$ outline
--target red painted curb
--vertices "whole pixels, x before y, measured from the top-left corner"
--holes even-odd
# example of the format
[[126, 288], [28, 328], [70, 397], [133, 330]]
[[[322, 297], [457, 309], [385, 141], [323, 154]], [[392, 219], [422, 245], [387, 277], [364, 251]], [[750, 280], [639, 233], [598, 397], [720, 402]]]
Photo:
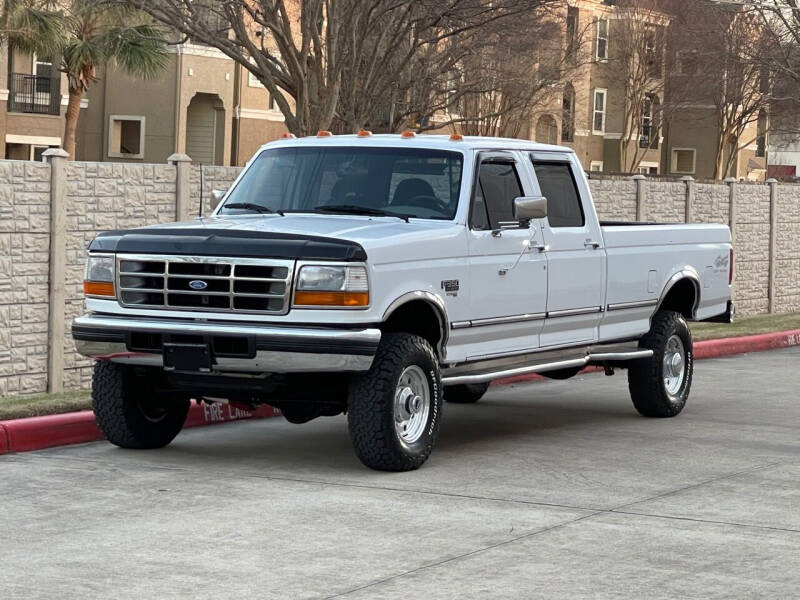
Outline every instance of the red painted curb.
[[[97, 428], [92, 410], [79, 412], [4, 421], [0, 421], [0, 455], [5, 454], [38, 450], [56, 446], [84, 443], [103, 439], [103, 433]], [[241, 420], [270, 418], [281, 415], [279, 411], [270, 406], [263, 406], [254, 411], [246, 411], [226, 404], [200, 405], [193, 402], [184, 427], [189, 428], [212, 425]]]
[[[103, 435], [97, 427], [91, 410], [76, 413], [0, 421], [0, 455], [15, 452], [24, 452], [57, 446], [89, 442], [102, 439]], [[745, 353], [771, 350], [800, 345], [800, 330], [699, 342], [695, 344], [695, 359], [715, 358]], [[281, 415], [279, 411], [270, 406], [263, 406], [252, 412], [224, 404], [211, 405], [192, 403], [185, 426], [187, 428], [212, 425], [241, 420], [269, 418]], [[514, 377], [495, 381], [492, 385], [509, 385], [515, 383], [526, 383], [546, 379], [540, 375], [533, 374]], [[600, 367], [588, 367], [583, 373], [602, 371]]]
[[787, 331], [724, 339], [703, 341], [695, 344], [695, 359], [716, 358], [744, 353], [765, 351], [796, 346], [800, 345], [800, 330]]
[[[796, 346], [800, 346], [800, 330], [792, 330], [790, 331], [778, 332], [731, 338], [701, 341], [694, 344], [694, 351], [695, 359], [709, 359], [754, 352], [766, 351]], [[517, 383], [528, 383], [545, 380], [544, 376], [535, 374], [512, 377], [495, 381], [490, 385], [497, 386], [509, 385]], [[594, 366], [585, 368], [581, 373], [590, 373], [604, 370], [600, 367]]]
[[6, 427], [0, 422], [0, 455], [5, 454], [9, 452], [9, 447]]

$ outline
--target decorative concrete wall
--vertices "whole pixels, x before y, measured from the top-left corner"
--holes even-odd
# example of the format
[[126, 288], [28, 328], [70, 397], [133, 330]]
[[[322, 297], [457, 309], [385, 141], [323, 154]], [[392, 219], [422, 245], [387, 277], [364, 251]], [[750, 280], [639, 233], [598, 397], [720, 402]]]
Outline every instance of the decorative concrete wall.
[[65, 162], [64, 169], [66, 187], [64, 200], [66, 207], [66, 266], [64, 274], [65, 286], [64, 383], [66, 390], [88, 387], [91, 377], [91, 362], [76, 353], [70, 334], [72, 319], [83, 312], [83, 296], [82, 285], [87, 246], [99, 232], [117, 229], [127, 229], [160, 223], [174, 222], [176, 218], [176, 167], [172, 165], [140, 165], [116, 163], [93, 163]]
[[[182, 210], [184, 219], [198, 216], [202, 188], [205, 215], [212, 209], [211, 190], [229, 188], [242, 169], [231, 167], [203, 167], [195, 166], [179, 155], [170, 165], [69, 162], [55, 150], [50, 163], [0, 161], [0, 397], [85, 388], [90, 384], [91, 364], [76, 353], [69, 333], [72, 319], [83, 311], [82, 284], [86, 247], [98, 232], [174, 221]], [[735, 296], [740, 314], [800, 311], [800, 185], [695, 182], [691, 180], [594, 177], [589, 182], [601, 220], [627, 221], [729, 223], [733, 204], [736, 259]]]
[[241, 172], [242, 167], [233, 167], [198, 165], [192, 165], [189, 177], [190, 191], [190, 216], [196, 216], [200, 214], [200, 206], [201, 190], [203, 201], [202, 214], [208, 216], [216, 206], [210, 194], [214, 190], [227, 191]]
[[50, 164], [0, 161], [0, 397], [45, 392], [47, 385], [48, 327], [48, 291], [50, 220]]

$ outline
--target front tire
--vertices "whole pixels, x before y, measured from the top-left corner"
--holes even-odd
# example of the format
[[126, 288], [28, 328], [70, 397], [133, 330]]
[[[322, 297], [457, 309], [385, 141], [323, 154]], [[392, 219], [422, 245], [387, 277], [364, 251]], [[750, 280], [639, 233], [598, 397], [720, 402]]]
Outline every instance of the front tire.
[[463, 404], [468, 404], [477, 403], [485, 394], [489, 388], [490, 383], [481, 383], [477, 384], [466, 384], [450, 386], [445, 389], [445, 400], [450, 403]]
[[650, 330], [640, 341], [639, 347], [652, 349], [654, 353], [651, 358], [636, 360], [631, 364], [628, 374], [629, 389], [634, 406], [642, 416], [656, 418], [665, 418], [677, 416], [683, 409], [687, 401], [692, 384], [694, 360], [692, 335], [686, 322], [680, 313], [669, 311], [660, 311], [654, 316]]
[[442, 388], [438, 360], [429, 343], [419, 336], [401, 333], [390, 333], [384, 335], [370, 370], [353, 381], [349, 394], [347, 415], [350, 437], [357, 456], [365, 466], [382, 471], [407, 471], [417, 469], [425, 462], [432, 451], [438, 438], [442, 409]]
[[132, 368], [102, 361], [95, 363], [92, 390], [92, 404], [97, 424], [109, 442], [123, 448], [136, 449], [150, 449], [161, 448], [169, 444], [182, 429], [188, 413], [190, 402], [188, 398], [172, 398], [156, 393], [145, 377], [139, 377]]

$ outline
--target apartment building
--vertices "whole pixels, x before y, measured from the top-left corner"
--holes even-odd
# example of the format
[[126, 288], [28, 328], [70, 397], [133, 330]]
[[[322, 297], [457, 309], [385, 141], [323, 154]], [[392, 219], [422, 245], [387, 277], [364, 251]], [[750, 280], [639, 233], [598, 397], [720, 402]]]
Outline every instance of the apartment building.
[[[49, 63], [39, 60], [34, 56], [9, 49], [5, 46], [0, 46], [0, 158], [23, 160], [39, 160], [43, 152], [49, 148], [61, 146], [64, 129], [64, 116], [68, 98], [66, 92], [66, 78]], [[88, 105], [85, 100], [81, 105], [83, 113]]]
[[88, 95], [89, 103], [79, 125], [77, 156], [79, 160], [95, 160], [163, 162], [174, 152], [187, 154], [197, 163], [212, 165], [243, 165], [259, 146], [285, 133], [284, 118], [267, 91], [248, 71], [216, 49], [190, 42], [173, 48], [166, 71], [157, 79], [144, 81], [132, 78], [119, 70], [110, 69], [100, 74], [100, 82], [91, 89]]
[[[682, 97], [679, 106], [667, 115], [661, 109], [682, 84], [680, 69], [691, 69], [690, 52], [672, 45], [670, 13], [618, 5], [614, 0], [574, 0], [569, 3], [564, 35], [566, 46], [580, 44], [580, 65], [548, 106], [533, 115], [532, 137], [537, 141], [567, 145], [575, 150], [587, 171], [608, 172], [637, 172], [650, 175], [690, 175], [696, 178], [713, 178], [715, 169], [717, 142], [720, 136], [715, 106], [702, 86], [691, 90], [692, 98]], [[727, 152], [736, 152], [729, 175], [741, 179], [763, 179], [766, 172], [766, 114], [757, 122], [749, 124], [739, 139], [729, 141]], [[633, 91], [638, 93], [640, 107], [632, 109]]]

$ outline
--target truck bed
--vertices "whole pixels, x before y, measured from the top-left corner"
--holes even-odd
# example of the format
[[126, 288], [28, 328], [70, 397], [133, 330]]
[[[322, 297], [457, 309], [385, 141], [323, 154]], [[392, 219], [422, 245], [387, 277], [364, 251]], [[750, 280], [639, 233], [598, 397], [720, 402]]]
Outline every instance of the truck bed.
[[600, 222], [606, 249], [653, 246], [706, 244], [726, 244], [731, 242], [729, 228], [725, 225], [709, 224], [665, 224], [643, 223], [622, 223]]

